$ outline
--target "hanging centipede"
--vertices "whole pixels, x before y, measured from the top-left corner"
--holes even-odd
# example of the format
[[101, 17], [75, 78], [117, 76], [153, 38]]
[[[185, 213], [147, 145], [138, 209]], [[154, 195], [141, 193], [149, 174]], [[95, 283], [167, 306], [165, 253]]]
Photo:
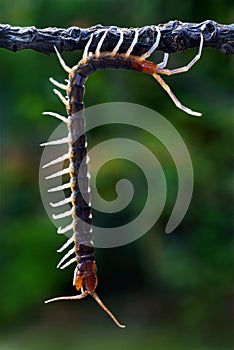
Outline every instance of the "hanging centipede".
[[[71, 68], [66, 65], [55, 46], [55, 51], [62, 66], [69, 75], [67, 85], [59, 83], [50, 77], [50, 81], [57, 87], [65, 90], [67, 94], [66, 99], [56, 88], [54, 91], [65, 105], [68, 116], [67, 118], [51, 111], [43, 113], [55, 117], [66, 123], [68, 130], [68, 136], [64, 139], [42, 143], [43, 146], [67, 143], [69, 149], [68, 153], [43, 166], [46, 167], [69, 159], [69, 167], [47, 177], [48, 179], [65, 174], [70, 174], [70, 182], [54, 188], [49, 191], [62, 191], [70, 187], [71, 196], [57, 203], [50, 203], [54, 207], [58, 207], [70, 203], [72, 209], [52, 217], [58, 219], [71, 216], [72, 220], [71, 224], [63, 228], [58, 228], [58, 233], [65, 233], [71, 230], [73, 234], [68, 240], [58, 251], [61, 252], [73, 243], [72, 249], [68, 251], [59, 263], [57, 267], [62, 269], [75, 262], [76, 266], [74, 273], [73, 285], [80, 294], [73, 296], [66, 296], [53, 298], [46, 301], [47, 303], [59, 300], [77, 300], [85, 297], [91, 295], [101, 307], [113, 320], [119, 327], [124, 328], [125, 326], [119, 323], [109, 309], [105, 306], [96, 293], [97, 281], [97, 270], [94, 255], [94, 245], [92, 239], [92, 229], [91, 196], [89, 184], [89, 176], [87, 162], [87, 142], [85, 132], [84, 105], [83, 103], [84, 89], [84, 85], [89, 75], [100, 69], [119, 69], [132, 70], [145, 73], [153, 76], [167, 93], [178, 108], [191, 115], [198, 116], [202, 114], [194, 111], [182, 105], [165, 82], [160, 75], [169, 75], [176, 74], [188, 71], [201, 56], [203, 44], [203, 35], [201, 34], [200, 44], [198, 52], [188, 65], [180, 68], [170, 70], [165, 68], [168, 62], [169, 54], [165, 53], [162, 63], [156, 64], [146, 60], [158, 46], [160, 41], [160, 28], [155, 26], [157, 33], [154, 44], [147, 52], [140, 56], [131, 55], [137, 42], [139, 34], [138, 30], [134, 28], [134, 36], [131, 44], [126, 53], [118, 53], [120, 47], [124, 39], [124, 29], [115, 28], [119, 33], [119, 38], [114, 49], [110, 52], [101, 52], [101, 48], [109, 30], [114, 28], [96, 31], [92, 34], [84, 50], [82, 58], [77, 65]], [[89, 49], [94, 36], [100, 39], [94, 53], [90, 52]], [[70, 260], [66, 261], [71, 255], [75, 255]]]

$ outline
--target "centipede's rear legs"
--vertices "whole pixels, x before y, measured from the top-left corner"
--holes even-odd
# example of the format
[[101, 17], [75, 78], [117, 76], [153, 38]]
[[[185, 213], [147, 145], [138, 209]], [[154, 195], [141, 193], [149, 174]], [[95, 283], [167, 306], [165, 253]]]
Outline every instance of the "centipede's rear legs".
[[179, 68], [173, 69], [162, 69], [164, 68], [166, 64], [160, 66], [157, 72], [160, 74], [164, 74], [169, 76], [172, 75], [180, 73], [186, 72], [200, 59], [202, 51], [204, 39], [202, 34], [201, 33], [199, 49], [198, 52], [194, 58], [185, 66]]
[[201, 33], [201, 37], [199, 49], [197, 54], [188, 64], [188, 65], [175, 69], [169, 70], [171, 69], [164, 69], [167, 63], [168, 57], [167, 53], [164, 55], [164, 59], [162, 63], [156, 66], [155, 73], [151, 74], [159, 83], [167, 93], [168, 93], [172, 100], [178, 108], [191, 115], [198, 116], [199, 116], [203, 115], [199, 112], [192, 111], [191, 109], [184, 106], [179, 101], [166, 83], [160, 76], [159, 74], [162, 74], [170, 76], [171, 75], [186, 72], [200, 59], [202, 51], [203, 44], [204, 38], [203, 40], [203, 36]]
[[168, 53], [164, 53], [164, 57], [162, 62], [156, 65], [153, 63], [145, 60], [155, 49], [157, 47], [160, 40], [160, 32], [158, 29], [158, 33], [155, 44], [151, 48], [150, 50], [143, 55], [140, 56], [137, 60], [142, 63], [143, 70], [142, 71], [153, 76], [167, 93], [178, 108], [191, 115], [197, 116], [201, 116], [201, 113], [193, 111], [189, 108], [183, 106], [174, 94], [167, 83], [160, 77], [161, 74], [170, 76], [171, 75], [177, 74], [181, 73], [186, 72], [200, 59], [202, 51], [204, 39], [202, 33], [198, 52], [196, 56], [185, 66], [179, 68], [173, 69], [164, 69], [168, 61], [169, 55]]

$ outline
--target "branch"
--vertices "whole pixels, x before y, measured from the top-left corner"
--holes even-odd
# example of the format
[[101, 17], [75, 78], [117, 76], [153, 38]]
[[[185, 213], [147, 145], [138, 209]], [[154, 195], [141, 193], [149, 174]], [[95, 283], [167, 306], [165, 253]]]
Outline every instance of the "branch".
[[[13, 51], [17, 51], [25, 49], [31, 49], [48, 54], [54, 52], [54, 44], [60, 51], [68, 51], [83, 50], [89, 39], [91, 34], [100, 29], [111, 28], [102, 46], [102, 51], [111, 51], [116, 44], [119, 38], [119, 33], [114, 26], [106, 26], [98, 25], [85, 29], [77, 27], [71, 27], [67, 29], [49, 27], [44, 29], [38, 29], [34, 27], [13, 27], [7, 24], [6, 25], [0, 24], [0, 47]], [[159, 26], [161, 33], [161, 38], [157, 50], [170, 53], [178, 51], [182, 51], [200, 45], [201, 26], [205, 24], [203, 31], [204, 39], [204, 46], [215, 48], [226, 54], [234, 54], [234, 24], [226, 25], [219, 24], [212, 20], [208, 20], [201, 23], [185, 23], [175, 20]], [[155, 40], [156, 36], [156, 30], [154, 25], [139, 28], [139, 38], [132, 54], [139, 55], [144, 53], [151, 47]], [[133, 39], [134, 33], [132, 28], [124, 29], [124, 41], [120, 48], [119, 52], [126, 52]], [[90, 49], [94, 51], [101, 34], [97, 32], [91, 45]]]

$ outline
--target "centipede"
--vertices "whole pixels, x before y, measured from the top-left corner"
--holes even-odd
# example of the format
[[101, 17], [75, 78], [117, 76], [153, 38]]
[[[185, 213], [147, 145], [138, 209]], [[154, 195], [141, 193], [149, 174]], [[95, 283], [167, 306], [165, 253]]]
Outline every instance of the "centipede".
[[[201, 34], [199, 49], [195, 57], [185, 66], [174, 69], [165, 69], [170, 54], [164, 53], [163, 61], [157, 64], [146, 59], [153, 53], [159, 44], [161, 35], [159, 27], [155, 25], [156, 35], [154, 43], [148, 51], [139, 57], [132, 54], [134, 48], [138, 41], [139, 29], [134, 29], [134, 35], [131, 44], [125, 53], [118, 53], [124, 40], [124, 29], [114, 27], [120, 37], [112, 51], [100, 51], [108, 33], [112, 28], [98, 30], [92, 34], [86, 45], [81, 59], [78, 64], [71, 68], [67, 66], [56, 47], [54, 48], [61, 66], [69, 74], [65, 84], [60, 83], [52, 78], [49, 79], [56, 87], [66, 91], [66, 97], [57, 89], [53, 90], [66, 107], [67, 117], [54, 112], [44, 112], [43, 114], [55, 117], [67, 124], [68, 136], [62, 139], [43, 143], [42, 146], [47, 146], [68, 143], [68, 153], [42, 166], [46, 167], [69, 159], [69, 167], [50, 175], [48, 179], [69, 174], [71, 181], [51, 189], [48, 191], [63, 191], [70, 188], [70, 196], [56, 203], [51, 203], [51, 207], [60, 207], [70, 202], [70, 210], [53, 216], [54, 220], [70, 216], [72, 222], [64, 228], [59, 227], [58, 233], [72, 232], [71, 236], [57, 252], [63, 252], [71, 245], [73, 246], [60, 261], [57, 267], [63, 269], [76, 262], [74, 273], [73, 284], [79, 295], [57, 297], [44, 301], [48, 303], [61, 300], [79, 300], [89, 295], [93, 297], [102, 309], [110, 316], [117, 326], [124, 329], [125, 325], [121, 324], [101, 300], [96, 291], [98, 282], [97, 275], [97, 268], [94, 255], [94, 244], [92, 238], [92, 217], [91, 194], [89, 181], [90, 177], [88, 170], [87, 139], [85, 132], [84, 101], [85, 83], [88, 77], [97, 70], [108, 69], [116, 69], [131, 70], [151, 75], [167, 93], [177, 107], [188, 114], [195, 116], [200, 116], [201, 112], [196, 112], [181, 104], [161, 75], [171, 75], [186, 72], [198, 61], [201, 56], [203, 44], [203, 35]], [[98, 39], [98, 43], [94, 52], [90, 52], [90, 47], [94, 37]]]

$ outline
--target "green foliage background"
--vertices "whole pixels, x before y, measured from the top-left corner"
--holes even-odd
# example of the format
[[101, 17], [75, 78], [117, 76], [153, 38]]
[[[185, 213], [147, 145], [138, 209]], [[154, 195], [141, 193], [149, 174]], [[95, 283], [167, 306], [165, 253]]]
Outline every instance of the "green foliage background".
[[[233, 124], [233, 92], [234, 70], [233, 57], [225, 55], [213, 49], [203, 50], [202, 58], [189, 73], [171, 78], [167, 80], [181, 101], [192, 108], [203, 112], [203, 117], [199, 119], [189, 117], [177, 109], [162, 89], [150, 77], [131, 72], [104, 71], [95, 73], [88, 82], [85, 98], [86, 107], [105, 102], [123, 101], [141, 104], [154, 109], [166, 117], [175, 126], [187, 145], [193, 162], [195, 179], [194, 195], [187, 215], [173, 234], [165, 236], [164, 229], [175, 199], [176, 189], [176, 172], [166, 151], [159, 147], [159, 157], [167, 177], [168, 187], [167, 205], [156, 227], [138, 241], [126, 246], [114, 249], [97, 249], [96, 254], [99, 271], [99, 293], [121, 321], [128, 325], [125, 331], [117, 329], [92, 300], [44, 305], [44, 299], [58, 295], [73, 294], [72, 281], [72, 268], [58, 272], [55, 267], [59, 258], [55, 251], [62, 243], [43, 208], [39, 192], [38, 176], [41, 153], [40, 143], [46, 140], [58, 123], [52, 118], [45, 119], [40, 113], [47, 110], [63, 113], [63, 108], [54, 95], [47, 77], [51, 76], [60, 81], [65, 78], [55, 55], [48, 56], [28, 50], [15, 53], [0, 49], [1, 182], [0, 285], [0, 349], [65, 349], [75, 349], [83, 347], [98, 349], [167, 349], [231, 349], [231, 330], [233, 291], [231, 284], [233, 257], [232, 234], [233, 190], [232, 186]], [[88, 27], [98, 23], [126, 27], [162, 23], [175, 19], [188, 22], [199, 22], [209, 18], [221, 23], [232, 23], [234, 16], [234, 9], [232, 0], [180, 1], [147, 0], [143, 1], [71, 0], [67, 2], [60, 0], [18, 0], [12, 1], [0, 0], [0, 21], [11, 25], [45, 27], [49, 26], [64, 27], [75, 26]], [[176, 67], [185, 64], [194, 56], [196, 50], [171, 55], [170, 65]], [[114, 191], [114, 184], [109, 182], [110, 170], [104, 170], [100, 177], [100, 186], [109, 197]], [[64, 58], [69, 65], [75, 64], [82, 53], [63, 53]], [[113, 174], [124, 170], [126, 165], [117, 163], [112, 166]], [[90, 141], [95, 144], [102, 136], [101, 130], [98, 135], [90, 134]], [[128, 170], [129, 178], [137, 180], [134, 167]], [[141, 200], [141, 193], [137, 192], [136, 203]], [[158, 53], [154, 59], [160, 61], [161, 57]], [[150, 140], [144, 139], [145, 144], [150, 146]]]

